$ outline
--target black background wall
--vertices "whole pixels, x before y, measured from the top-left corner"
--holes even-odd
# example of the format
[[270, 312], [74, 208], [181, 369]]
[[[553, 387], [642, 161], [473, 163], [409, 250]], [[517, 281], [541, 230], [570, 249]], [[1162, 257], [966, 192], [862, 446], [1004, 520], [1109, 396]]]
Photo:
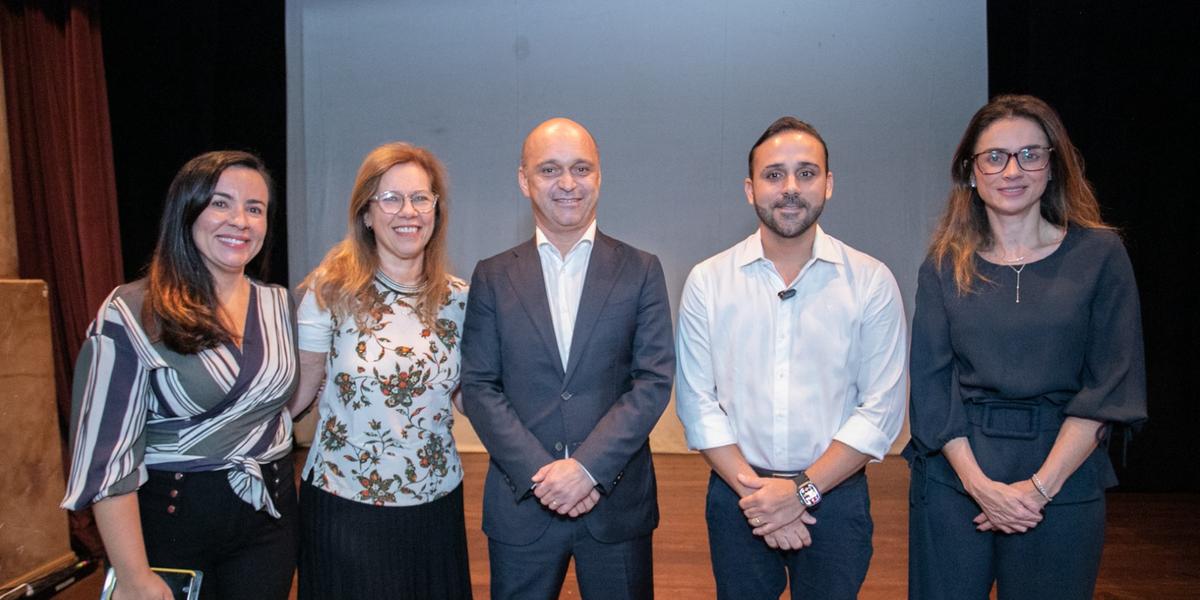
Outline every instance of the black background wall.
[[[161, 2], [103, 2], [101, 9], [102, 33], [108, 89], [125, 272], [128, 281], [139, 277], [154, 249], [163, 198], [174, 174], [189, 159], [208, 150], [233, 149], [253, 151], [263, 157], [274, 179], [276, 199], [286, 200], [286, 97], [283, 0], [243, 2], [229, 0]], [[272, 242], [249, 272], [265, 261], [265, 280], [287, 284], [286, 202], [278, 202], [271, 226]]]
[[[1193, 437], [1200, 419], [1196, 381], [1198, 322], [1193, 292], [1197, 270], [1197, 212], [1193, 179], [1200, 170], [1195, 121], [1198, 107], [1195, 95], [1182, 90], [1195, 85], [1200, 14], [1195, 4], [1147, 4], [1164, 8], [1132, 8], [1128, 3], [1005, 1], [988, 2], [989, 87], [992, 95], [1011, 92], [1030, 93], [1043, 98], [1058, 110], [1087, 163], [1087, 174], [1095, 187], [1107, 220], [1121, 229], [1130, 254], [1141, 294], [1147, 365], [1150, 420], [1127, 447], [1115, 440], [1111, 449], [1125, 490], [1200, 490], [1200, 450]], [[1119, 464], [1122, 453], [1129, 459], [1124, 467]]]
[[[1017, 92], [1038, 95], [1057, 108], [1084, 156], [1108, 220], [1123, 231], [1141, 291], [1149, 383], [1150, 422], [1129, 444], [1113, 443], [1124, 490], [1200, 491], [1200, 447], [1191, 435], [1200, 422], [1199, 399], [1191, 376], [1197, 360], [1198, 321], [1189, 289], [1197, 271], [1197, 214], [1189, 188], [1200, 169], [1196, 132], [1197, 99], [1181, 90], [1194, 85], [1200, 12], [1194, 4], [1172, 5], [1172, 9], [1135, 9], [1109, 2], [1038, 2], [1010, 0], [988, 3], [990, 94]], [[137, 277], [153, 249], [162, 198], [174, 172], [191, 156], [217, 147], [247, 149], [259, 152], [275, 174], [277, 198], [286, 199], [284, 8], [282, 0], [246, 3], [223, 1], [153, 4], [110, 2], [103, 4], [103, 30], [126, 277]], [[287, 282], [285, 214], [276, 213], [269, 281]]]

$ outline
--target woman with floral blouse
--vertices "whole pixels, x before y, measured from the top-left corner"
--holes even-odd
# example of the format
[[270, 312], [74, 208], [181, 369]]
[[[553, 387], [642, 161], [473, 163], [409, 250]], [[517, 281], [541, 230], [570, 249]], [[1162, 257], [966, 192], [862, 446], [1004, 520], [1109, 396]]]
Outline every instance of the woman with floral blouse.
[[299, 598], [470, 598], [471, 592], [463, 510], [462, 469], [451, 432], [460, 374], [459, 339], [467, 296], [467, 284], [446, 272], [448, 203], [443, 165], [427, 150], [395, 141], [372, 150], [363, 160], [350, 197], [348, 234], [301, 284], [306, 293], [299, 309], [301, 380], [290, 409], [297, 415], [319, 394], [320, 425], [304, 468], [301, 489], [301, 543]]

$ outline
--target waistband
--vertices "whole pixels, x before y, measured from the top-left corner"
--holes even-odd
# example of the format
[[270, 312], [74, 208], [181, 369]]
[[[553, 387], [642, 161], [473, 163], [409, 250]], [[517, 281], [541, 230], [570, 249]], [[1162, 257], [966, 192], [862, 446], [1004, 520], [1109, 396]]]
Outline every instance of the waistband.
[[980, 428], [982, 433], [990, 437], [1021, 439], [1035, 439], [1045, 431], [1056, 431], [1060, 429], [1065, 417], [1061, 406], [1048, 402], [1033, 403], [1029, 402], [988, 401], [986, 402], [968, 402], [964, 404], [968, 422]]
[[[277, 498], [281, 488], [281, 482], [285, 482], [284, 490], [290, 484], [293, 467], [291, 454], [265, 463], [259, 463], [252, 458], [236, 456], [230, 458], [229, 468], [213, 470], [195, 471], [173, 470], [147, 467], [149, 477], [170, 478], [178, 480], [186, 477], [209, 481], [219, 478], [226, 479], [233, 491], [238, 497], [258, 510], [264, 511], [276, 518], [281, 517], [272, 498]], [[165, 466], [160, 464], [153, 467]]]
[[[762, 468], [752, 465], [751, 467], [759, 477], [791, 479], [799, 475], [801, 471], [779, 471]], [[865, 476], [865, 468], [861, 468], [846, 478], [842, 483], [850, 482], [859, 477]]]

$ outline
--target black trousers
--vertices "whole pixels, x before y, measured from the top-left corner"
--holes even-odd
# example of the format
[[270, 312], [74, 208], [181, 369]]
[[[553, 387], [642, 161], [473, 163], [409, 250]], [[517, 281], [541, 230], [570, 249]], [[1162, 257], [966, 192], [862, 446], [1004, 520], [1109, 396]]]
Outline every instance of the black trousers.
[[971, 498], [949, 486], [926, 477], [915, 469], [910, 485], [909, 562], [909, 598], [916, 600], [986, 600], [995, 581], [999, 600], [1036, 598], [1047, 600], [1092, 599], [1099, 567], [1104, 538], [1105, 502], [1103, 497], [1093, 501], [1065, 504], [1049, 503], [1044, 510], [1044, 518], [1036, 527], [1024, 533], [977, 532], [972, 519], [982, 511]]
[[235, 495], [224, 471], [180, 473], [151, 470], [149, 480], [138, 492], [141, 521], [150, 566], [195, 569], [203, 572], [202, 599], [237, 600], [287, 600], [296, 563], [298, 536], [298, 510], [291, 454], [262, 467], [268, 490], [281, 517], [277, 519], [264, 511], [258, 511]]
[[[553, 600], [559, 598], [570, 560], [574, 558], [577, 579], [582, 600], [641, 600], [654, 598], [652, 534], [614, 543], [605, 543], [593, 538], [582, 518], [573, 519], [556, 515], [545, 532], [538, 540], [526, 545], [510, 545], [488, 538], [491, 580], [491, 597], [495, 600]], [[534, 497], [524, 501], [537, 501]]]

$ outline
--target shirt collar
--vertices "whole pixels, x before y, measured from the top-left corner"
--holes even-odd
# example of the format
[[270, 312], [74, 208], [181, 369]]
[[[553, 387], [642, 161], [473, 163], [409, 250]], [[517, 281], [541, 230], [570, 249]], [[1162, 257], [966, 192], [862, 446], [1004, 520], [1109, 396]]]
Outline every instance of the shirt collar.
[[[736, 264], [741, 268], [760, 261], [766, 260], [763, 253], [760, 230], [756, 229], [753, 233], [740, 244], [735, 251]], [[830, 236], [818, 225], [814, 224], [816, 228], [813, 244], [813, 258], [819, 260], [836, 264], [841, 264], [843, 260], [836, 250]]]
[[[597, 222], [594, 218], [583, 235], [562, 258], [564, 258], [583, 246], [586, 242], [586, 247], [590, 248], [594, 243], [597, 230]], [[539, 250], [546, 248], [558, 253], [557, 247], [551, 242], [541, 228], [535, 225], [535, 243]]]

